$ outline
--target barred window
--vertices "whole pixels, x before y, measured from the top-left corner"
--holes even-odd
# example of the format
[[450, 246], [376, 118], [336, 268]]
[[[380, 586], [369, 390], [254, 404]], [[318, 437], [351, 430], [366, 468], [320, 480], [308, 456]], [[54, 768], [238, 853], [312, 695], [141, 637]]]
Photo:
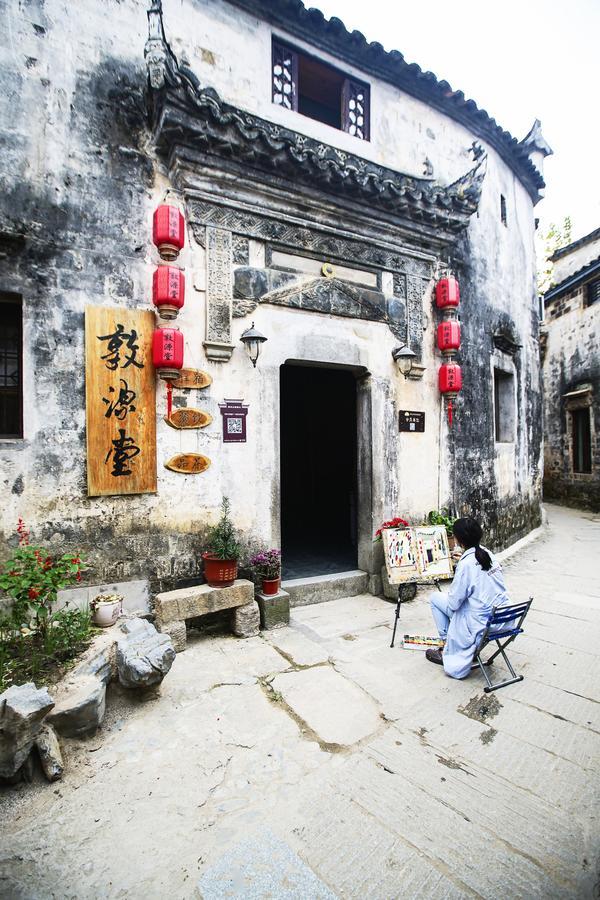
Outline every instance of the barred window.
[[2, 323], [0, 330], [0, 438], [19, 438], [23, 436], [22, 423], [22, 310], [20, 298], [9, 295], [0, 295], [0, 319]]
[[272, 46], [272, 99], [274, 103], [346, 132], [362, 140], [369, 140], [369, 120], [370, 90], [368, 85], [350, 78], [335, 68], [274, 39]]
[[585, 294], [585, 300], [584, 304], [586, 307], [600, 301], [600, 279], [591, 282], [587, 284]]

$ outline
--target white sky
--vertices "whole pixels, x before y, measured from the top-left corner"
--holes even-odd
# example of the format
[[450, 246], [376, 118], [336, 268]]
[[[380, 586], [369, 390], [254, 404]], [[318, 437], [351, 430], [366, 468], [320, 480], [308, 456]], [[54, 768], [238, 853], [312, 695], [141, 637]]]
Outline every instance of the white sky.
[[432, 0], [418, 2], [401, 0], [305, 0], [306, 6], [315, 5], [329, 18], [337, 15], [349, 30], [360, 29], [369, 41], [379, 41], [387, 50], [398, 49], [410, 61], [448, 81], [455, 90], [461, 90], [520, 141], [527, 134], [535, 118], [541, 119], [544, 136], [555, 152], [545, 162], [546, 197], [535, 207], [542, 233], [552, 221], [561, 223], [565, 215], [572, 216], [573, 240], [600, 226], [600, 180], [597, 173], [600, 154], [600, 0], [504, 0], [498, 3], [487, 0]]

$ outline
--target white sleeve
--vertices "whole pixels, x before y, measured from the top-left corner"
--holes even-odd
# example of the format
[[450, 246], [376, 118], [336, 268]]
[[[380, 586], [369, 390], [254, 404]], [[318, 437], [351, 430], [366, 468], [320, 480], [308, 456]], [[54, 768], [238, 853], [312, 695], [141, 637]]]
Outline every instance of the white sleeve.
[[458, 564], [448, 596], [448, 606], [451, 610], [456, 611], [468, 597], [472, 589], [470, 574], [470, 568], [464, 560]]

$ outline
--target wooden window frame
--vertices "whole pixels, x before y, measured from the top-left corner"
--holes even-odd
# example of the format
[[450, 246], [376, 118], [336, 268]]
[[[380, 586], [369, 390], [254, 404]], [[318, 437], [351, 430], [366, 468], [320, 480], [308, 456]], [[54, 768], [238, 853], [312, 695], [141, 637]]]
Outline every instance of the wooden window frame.
[[[298, 49], [273, 35], [272, 39], [271, 72], [272, 102], [289, 109], [284, 103], [277, 103], [275, 97], [277, 93], [274, 78], [274, 68], [279, 59], [282, 51], [290, 53], [292, 61], [292, 85], [291, 110], [298, 112], [300, 91], [299, 76], [299, 58], [303, 57], [311, 60], [326, 68], [333, 70], [343, 78], [340, 100], [341, 105], [340, 114], [340, 127], [328, 126], [349, 134], [353, 123], [349, 105], [354, 93], [360, 90], [364, 92], [364, 98], [362, 135], [351, 135], [360, 140], [370, 142], [370, 115], [371, 97], [369, 84], [349, 75], [344, 71], [317, 57]], [[321, 121], [311, 116], [305, 116], [316, 121]]]

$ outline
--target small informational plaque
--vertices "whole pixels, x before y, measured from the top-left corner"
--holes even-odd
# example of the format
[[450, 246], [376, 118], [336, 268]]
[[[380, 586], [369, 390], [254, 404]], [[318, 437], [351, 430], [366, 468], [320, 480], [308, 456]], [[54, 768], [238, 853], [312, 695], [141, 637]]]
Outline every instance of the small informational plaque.
[[191, 453], [185, 454], [178, 454], [165, 463], [165, 467], [170, 470], [182, 474], [199, 474], [205, 471], [210, 465], [210, 459], [200, 454]]
[[108, 307], [87, 306], [85, 310], [87, 483], [89, 496], [145, 493], [157, 491], [156, 448], [155, 373], [151, 350], [155, 318], [151, 311]]
[[208, 373], [195, 369], [184, 368], [180, 370], [178, 378], [172, 382], [175, 388], [196, 389], [203, 389], [209, 386], [212, 382], [212, 378]]
[[164, 418], [165, 422], [174, 428], [181, 429], [195, 429], [204, 428], [212, 422], [212, 417], [210, 414], [200, 410], [188, 407], [183, 407], [172, 412], [170, 418], [166, 416]]
[[425, 431], [425, 412], [416, 411], [400, 410], [399, 413], [399, 432], [414, 432], [416, 433]]
[[229, 400], [225, 399], [224, 403], [218, 405], [221, 411], [223, 426], [223, 442], [246, 442], [246, 419], [248, 412], [248, 404], [243, 404], [243, 400]]

